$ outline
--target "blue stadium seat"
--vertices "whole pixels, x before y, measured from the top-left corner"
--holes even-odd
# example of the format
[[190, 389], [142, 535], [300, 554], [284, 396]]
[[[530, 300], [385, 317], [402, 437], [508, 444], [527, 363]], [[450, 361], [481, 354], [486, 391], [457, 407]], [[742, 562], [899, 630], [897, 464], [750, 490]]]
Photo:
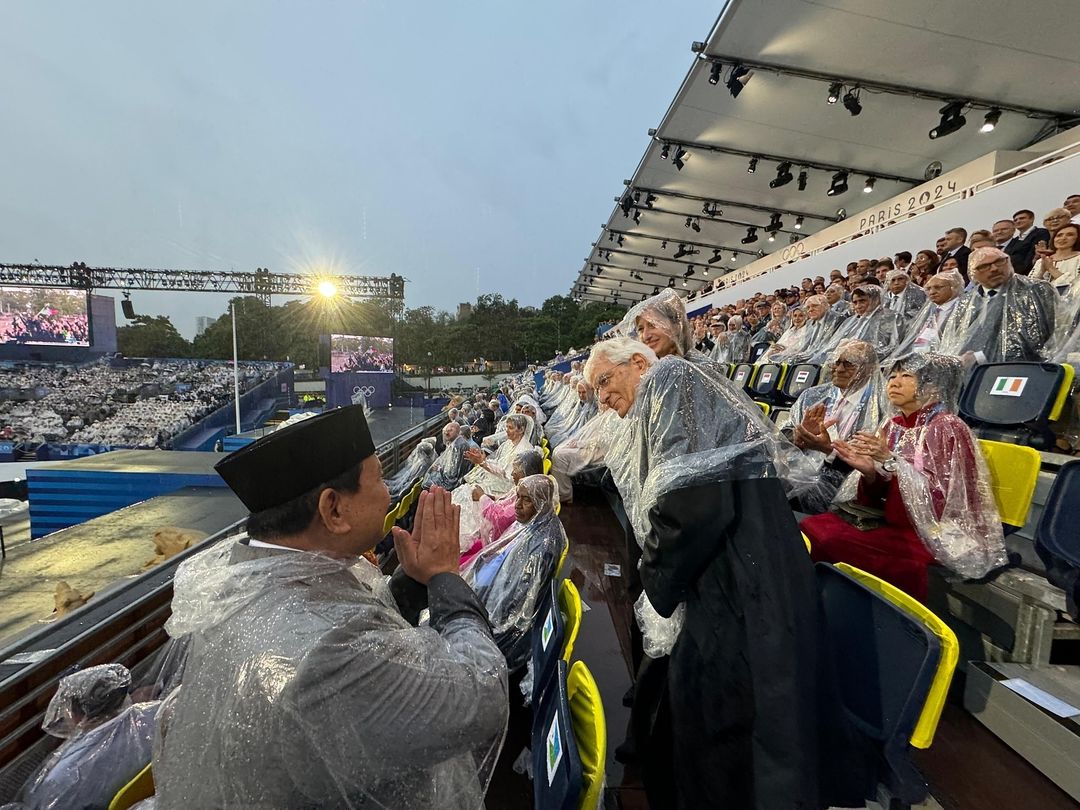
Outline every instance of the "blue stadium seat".
[[1048, 423], [1060, 415], [1075, 372], [1071, 366], [1048, 363], [993, 363], [975, 367], [960, 397], [959, 414], [980, 438], [1025, 445], [1044, 450], [1054, 448], [1055, 439]]
[[[880, 747], [877, 779], [899, 803], [911, 805], [924, 801], [928, 793], [927, 784], [910, 756], [910, 744], [932, 687], [942, 655], [941, 640], [919, 620], [854, 578], [829, 564], [819, 563], [815, 567], [826, 622], [825, 649], [834, 673], [845, 712], [856, 729]], [[875, 786], [867, 786], [869, 799]]]
[[767, 342], [761, 342], [751, 345], [750, 362], [753, 363], [760, 359], [768, 349], [771, 344]]
[[533, 678], [532, 703], [535, 711], [539, 705], [541, 696], [546, 692], [557, 669], [557, 663], [562, 656], [562, 649], [565, 637], [565, 622], [559, 607], [557, 582], [552, 581], [548, 590], [548, 594], [538, 610], [532, 638], [532, 674]]
[[787, 373], [787, 365], [775, 363], [766, 363], [758, 366], [750, 387], [750, 393], [753, 399], [770, 404], [777, 404], [779, 400], [779, 393]]
[[1080, 599], [1080, 532], [1077, 528], [1080, 524], [1080, 460], [1074, 460], [1061, 467], [1050, 490], [1035, 533], [1035, 549], [1045, 566], [1047, 579], [1066, 593], [1069, 611], [1076, 618], [1078, 611], [1077, 604]]
[[815, 364], [803, 363], [789, 366], [777, 399], [778, 404], [792, 404], [803, 391], [818, 384], [821, 376], [821, 367]]
[[742, 363], [735, 366], [730, 375], [732, 381], [744, 391], [748, 391], [752, 382], [755, 373], [756, 367], [749, 363]]
[[577, 810], [583, 783], [582, 766], [573, 732], [572, 718], [567, 687], [568, 667], [560, 658], [557, 662], [557, 670], [548, 690], [542, 695], [539, 705], [535, 706], [531, 742], [533, 766], [534, 810]]

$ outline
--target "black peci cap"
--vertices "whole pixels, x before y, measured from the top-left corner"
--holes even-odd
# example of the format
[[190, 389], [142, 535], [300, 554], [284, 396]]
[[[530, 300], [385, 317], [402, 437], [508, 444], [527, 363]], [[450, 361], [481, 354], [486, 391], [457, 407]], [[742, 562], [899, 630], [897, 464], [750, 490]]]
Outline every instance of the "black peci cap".
[[215, 470], [253, 514], [285, 503], [336, 477], [375, 453], [375, 449], [361, 404], [331, 410], [276, 431], [232, 453], [215, 465]]

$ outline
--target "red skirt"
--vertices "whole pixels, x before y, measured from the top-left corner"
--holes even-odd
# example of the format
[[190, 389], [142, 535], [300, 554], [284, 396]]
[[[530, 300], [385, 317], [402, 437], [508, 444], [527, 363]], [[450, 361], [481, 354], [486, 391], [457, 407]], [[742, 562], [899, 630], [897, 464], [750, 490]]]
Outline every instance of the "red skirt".
[[799, 525], [811, 542], [812, 560], [832, 563], [843, 562], [873, 574], [903, 590], [920, 601], [925, 601], [927, 593], [927, 569], [935, 560], [912, 528], [887, 525], [867, 531], [859, 530], [831, 512], [806, 517]]

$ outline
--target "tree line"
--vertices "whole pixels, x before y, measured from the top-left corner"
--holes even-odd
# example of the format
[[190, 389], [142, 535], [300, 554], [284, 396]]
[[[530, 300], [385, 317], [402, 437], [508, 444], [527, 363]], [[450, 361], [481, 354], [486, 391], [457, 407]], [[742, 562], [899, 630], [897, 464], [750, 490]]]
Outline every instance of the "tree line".
[[[551, 358], [557, 351], [592, 344], [598, 324], [620, 320], [625, 310], [613, 304], [597, 302], [579, 303], [566, 296], [549, 297], [539, 308], [519, 305], [518, 301], [493, 294], [480, 296], [461, 319], [431, 306], [407, 309], [382, 302], [295, 300], [271, 307], [255, 296], [235, 297], [228, 302], [235, 305], [239, 359], [285, 361], [309, 367], [329, 364], [328, 347], [319, 337], [330, 334], [379, 335], [394, 337], [396, 364], [420, 367], [460, 367], [484, 360], [509, 362], [514, 367]], [[223, 314], [191, 342], [183, 338], [167, 316], [139, 316], [117, 330], [118, 351], [130, 357], [175, 357], [205, 359], [230, 359], [232, 355], [232, 322], [227, 305]]]

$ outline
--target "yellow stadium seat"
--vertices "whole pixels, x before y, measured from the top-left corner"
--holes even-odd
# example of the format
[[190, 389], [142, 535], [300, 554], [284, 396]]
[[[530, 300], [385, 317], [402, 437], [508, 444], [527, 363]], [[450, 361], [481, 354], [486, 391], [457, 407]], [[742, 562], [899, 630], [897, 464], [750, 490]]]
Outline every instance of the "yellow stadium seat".
[[1073, 366], [1069, 364], [1062, 364], [1065, 374], [1051, 410], [1048, 417], [1048, 421], [1057, 421], [1061, 417], [1068, 395], [1072, 388], [1072, 384], [1075, 376], [1075, 370]]
[[390, 533], [391, 529], [397, 521], [400, 504], [395, 504], [385, 516], [383, 529], [385, 535]]
[[577, 660], [570, 669], [567, 678], [567, 691], [574, 735], [582, 768], [582, 787], [578, 807], [582, 810], [595, 810], [599, 805], [604, 783], [607, 743], [605, 713], [597, 685], [589, 670], [583, 662]]
[[1031, 447], [980, 439], [979, 444], [990, 472], [993, 492], [1002, 523], [1015, 527], [1022, 527], [1026, 521], [1034, 493], [1041, 465], [1040, 453]]
[[930, 748], [947, 696], [959, 655], [959, 644], [954, 632], [935, 614], [911, 596], [892, 585], [869, 573], [844, 563], [837, 563], [835, 567], [852, 577], [919, 621], [941, 641], [941, 656], [928, 694], [910, 740], [911, 746], [922, 749]]
[[151, 765], [147, 764], [142, 771], [122, 788], [110, 802], [108, 810], [126, 810], [137, 803], [154, 795], [155, 787]]
[[811, 551], [811, 544], [809, 539], [805, 533], [801, 533], [802, 538], [806, 547], [807, 552], [810, 553]]
[[547, 476], [550, 472], [552, 464], [549, 458], [545, 457], [543, 460], [543, 474]]
[[563, 579], [559, 587], [559, 608], [564, 617], [565, 635], [562, 658], [569, 664], [578, 632], [580, 628], [583, 609], [580, 595], [576, 587], [570, 579]]
[[765, 416], [768, 417], [770, 413], [771, 409], [770, 405], [766, 403], [762, 402], [755, 401], [755, 403], [762, 411]]

